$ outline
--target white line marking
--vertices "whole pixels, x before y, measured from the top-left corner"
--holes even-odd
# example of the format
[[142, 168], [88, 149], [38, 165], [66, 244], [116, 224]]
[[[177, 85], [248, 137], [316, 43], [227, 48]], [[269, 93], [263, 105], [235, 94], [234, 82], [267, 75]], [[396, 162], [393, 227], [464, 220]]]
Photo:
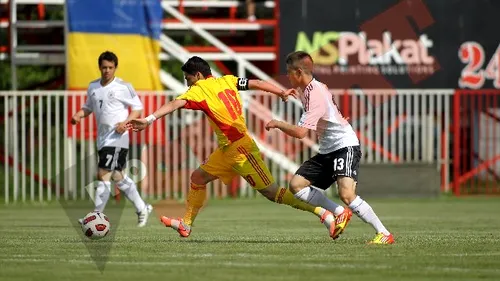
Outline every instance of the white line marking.
[[[240, 253], [229, 253], [225, 254], [205, 253], [200, 254], [184, 253], [169, 253], [162, 253], [156, 258], [180, 258], [184, 257], [189, 258], [201, 258], [224, 257], [241, 257], [248, 258], [252, 257], [263, 258], [272, 258], [272, 259], [283, 256], [279, 254]], [[487, 252], [483, 253], [445, 253], [441, 254], [423, 253], [417, 253], [413, 256], [417, 257], [430, 256], [453, 257], [477, 257], [500, 256], [500, 252]], [[44, 259], [51, 260], [55, 258], [60, 258], [61, 254], [54, 253], [56, 254], [14, 254], [10, 255], [4, 254], [0, 254], [0, 259], [8, 259], [12, 258], [21, 259], [29, 258], [38, 259]], [[377, 256], [392, 257], [408, 257], [409, 253], [392, 253], [384, 254], [382, 253]], [[135, 258], [135, 256], [123, 254], [111, 254], [106, 256], [109, 258]], [[312, 260], [319, 258], [331, 258], [331, 254], [312, 254], [309, 258]], [[352, 257], [370, 257], [374, 255], [363, 253], [354, 253], [349, 255]], [[77, 255], [81, 258], [91, 258], [92, 256], [88, 254], [81, 255], [78, 251], [74, 253], [67, 253], [70, 255]]]
[[[216, 261], [210, 258], [211, 263], [197, 263], [197, 266], [204, 266], [213, 267], [215, 262], [218, 266], [248, 268], [254, 268], [261, 267], [270, 268], [282, 267], [305, 268], [320, 268], [343, 269], [347, 268], [352, 269], [377, 269], [386, 270], [388, 269], [429, 271], [436, 272], [450, 271], [457, 272], [492, 273], [500, 273], [500, 269], [487, 269], [473, 268], [451, 267], [438, 267], [428, 266], [424, 267], [412, 266], [411, 268], [406, 266], [379, 265], [373, 264], [344, 264], [339, 261], [325, 264], [317, 263], [286, 263], [264, 262], [260, 263], [240, 262], [232, 262]], [[85, 264], [95, 264], [94, 260], [82, 259], [48, 259], [43, 255], [38, 258], [11, 258], [16, 255], [13, 255], [9, 258], [0, 258], [0, 262], [11, 263], [24, 263], [28, 262], [35, 263], [56, 263]], [[171, 261], [160, 261], [156, 262], [152, 261], [115, 261], [111, 260], [106, 262], [106, 264], [113, 265], [142, 266], [191, 266], [193, 262]], [[201, 254], [207, 257], [214, 256], [211, 254]], [[218, 256], [228, 256], [222, 254]], [[34, 257], [37, 255], [31, 255]]]

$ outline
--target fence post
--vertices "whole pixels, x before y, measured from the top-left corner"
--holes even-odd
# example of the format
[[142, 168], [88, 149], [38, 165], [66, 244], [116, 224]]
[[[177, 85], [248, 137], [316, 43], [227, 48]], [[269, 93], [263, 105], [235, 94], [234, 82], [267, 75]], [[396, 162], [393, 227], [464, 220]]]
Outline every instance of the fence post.
[[459, 181], [460, 165], [460, 117], [460, 98], [461, 98], [459, 90], [456, 90], [453, 97], [453, 130], [454, 142], [453, 147], [454, 151], [453, 160], [453, 192], [456, 196], [460, 196], [460, 185]]

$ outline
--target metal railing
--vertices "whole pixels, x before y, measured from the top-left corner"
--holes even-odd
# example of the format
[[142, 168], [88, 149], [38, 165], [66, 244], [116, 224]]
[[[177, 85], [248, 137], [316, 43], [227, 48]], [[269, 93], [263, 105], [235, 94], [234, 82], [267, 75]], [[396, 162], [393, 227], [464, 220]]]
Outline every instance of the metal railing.
[[[0, 93], [2, 135], [0, 149], [3, 168], [0, 174], [5, 187], [5, 202], [48, 201], [61, 198], [73, 200], [89, 197], [83, 187], [94, 178], [97, 160], [94, 136], [95, 126], [92, 115], [87, 121], [75, 126], [69, 125], [69, 119], [85, 100], [85, 93], [62, 91], [8, 91]], [[363, 154], [362, 163], [430, 163], [436, 165], [436, 169], [443, 170], [443, 180], [448, 187], [449, 146], [450, 106], [453, 90], [407, 90], [392, 92], [380, 91], [348, 92], [332, 90], [342, 110], [348, 117], [353, 127], [360, 137]], [[155, 123], [153, 127], [140, 133], [130, 133], [131, 146], [129, 167], [140, 168], [138, 174], [129, 168], [131, 175], [138, 179], [142, 194], [147, 198], [183, 198], [189, 186], [189, 175], [217, 146], [214, 135], [202, 113], [185, 110], [181, 110]], [[316, 153], [315, 134], [311, 133], [306, 140], [293, 139], [275, 131], [267, 132], [264, 128], [265, 122], [271, 118], [270, 112], [281, 111], [285, 120], [296, 124], [303, 110], [291, 102], [283, 103], [274, 96], [265, 93], [255, 92], [241, 95], [246, 99], [253, 100], [265, 109], [247, 107], [244, 112], [249, 130], [262, 150], [265, 160], [279, 185], [285, 185], [298, 165]], [[253, 196], [254, 192], [243, 181], [235, 180], [234, 184], [226, 186], [217, 181], [209, 187], [210, 197], [243, 196]], [[163, 103], [176, 97], [177, 92], [140, 93], [146, 112], [152, 112]]]

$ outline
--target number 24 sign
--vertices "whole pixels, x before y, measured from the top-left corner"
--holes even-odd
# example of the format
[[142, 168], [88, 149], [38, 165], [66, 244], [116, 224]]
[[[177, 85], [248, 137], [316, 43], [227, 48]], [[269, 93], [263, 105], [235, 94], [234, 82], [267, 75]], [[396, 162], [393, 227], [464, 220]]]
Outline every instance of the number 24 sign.
[[495, 88], [500, 89], [500, 44], [497, 48], [487, 65], [485, 69], [482, 69], [485, 59], [485, 53], [483, 48], [478, 42], [464, 42], [460, 47], [458, 55], [462, 63], [466, 64], [461, 73], [461, 76], [459, 80], [459, 87], [462, 88], [479, 89], [483, 86], [486, 79], [491, 79]]

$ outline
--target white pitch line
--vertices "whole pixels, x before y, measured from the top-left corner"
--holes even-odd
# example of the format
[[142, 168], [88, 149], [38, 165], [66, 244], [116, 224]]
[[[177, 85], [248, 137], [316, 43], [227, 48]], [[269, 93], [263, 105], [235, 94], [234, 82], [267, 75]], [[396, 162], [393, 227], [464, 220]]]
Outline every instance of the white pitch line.
[[[200, 254], [184, 253], [162, 253], [156, 258], [201, 258], [224, 257], [240, 257], [249, 258], [253, 257], [260, 258], [273, 258], [282, 257], [282, 255], [276, 254], [241, 253], [227, 253], [223, 254], [207, 253]], [[500, 256], [500, 252], [487, 252], [483, 253], [445, 253], [441, 254], [425, 253], [418, 253], [412, 256], [417, 257], [430, 256], [453, 257], [483, 257]], [[4, 254], [0, 254], [0, 259], [18, 258], [20, 259], [29, 258], [38, 259], [59, 258], [61, 254], [16, 254], [10, 255]], [[316, 253], [308, 257], [304, 260], [314, 260], [320, 258], [331, 258], [331, 254], [326, 254]], [[407, 253], [402, 253], [398, 254], [390, 253], [386, 254], [382, 253], [377, 256], [392, 257], [406, 257], [411, 256]], [[120, 254], [108, 254], [107, 258], [135, 258], [135, 256]], [[349, 255], [352, 257], [370, 257], [374, 255], [363, 253], [354, 253]], [[82, 255], [78, 253], [73, 253], [82, 258], [92, 258], [92, 256], [88, 254]]]
[[[355, 269], [365, 268], [364, 269], [396, 270], [413, 270], [438, 272], [449, 271], [457, 272], [492, 273], [500, 273], [500, 269], [483, 269], [473, 268], [451, 267], [433, 267], [429, 266], [425, 267], [415, 267], [383, 265], [365, 264], [343, 264], [339, 262], [334, 262], [326, 264], [310, 263], [302, 263], [304, 262], [284, 264], [268, 262], [260, 263], [238, 262], [223, 262], [215, 261], [212, 263], [197, 263], [197, 266], [204, 266], [213, 267], [214, 263], [218, 266], [241, 268], [256, 268], [260, 267], [271, 268], [281, 267], [306, 268]], [[0, 262], [11, 263], [24, 263], [28, 262], [35, 263], [52, 263], [91, 264], [95, 264], [95, 262], [91, 260], [71, 259], [59, 259], [31, 258], [27, 259], [23, 258], [0, 258]], [[140, 266], [192, 266], [192, 261], [187, 262], [177, 261], [160, 261], [156, 262], [152, 261], [107, 261], [106, 264], [113, 265]]]
[[[300, 263], [298, 264], [292, 263], [288, 264], [268, 263], [269, 262], [261, 263], [235, 262], [225, 262], [215, 261], [217, 266], [253, 268], [260, 267], [282, 267], [287, 266], [297, 268], [297, 267], [308, 268], [335, 268], [339, 269], [344, 268], [360, 269], [358, 268], [377, 269], [390, 269], [390, 266], [376, 265], [370, 265], [340, 264], [341, 263], [333, 264]], [[21, 258], [0, 258], [0, 262], [5, 262], [18, 263], [16, 262], [49, 263], [96, 264], [93, 260], [67, 259], [56, 259], [34, 258], [25, 259]], [[104, 262], [108, 265], [145, 266], [192, 266], [192, 261], [187, 262], [177, 261], [160, 261], [156, 262], [152, 261], [112, 261]], [[213, 267], [213, 263], [197, 263], [197, 266], [204, 266]]]

